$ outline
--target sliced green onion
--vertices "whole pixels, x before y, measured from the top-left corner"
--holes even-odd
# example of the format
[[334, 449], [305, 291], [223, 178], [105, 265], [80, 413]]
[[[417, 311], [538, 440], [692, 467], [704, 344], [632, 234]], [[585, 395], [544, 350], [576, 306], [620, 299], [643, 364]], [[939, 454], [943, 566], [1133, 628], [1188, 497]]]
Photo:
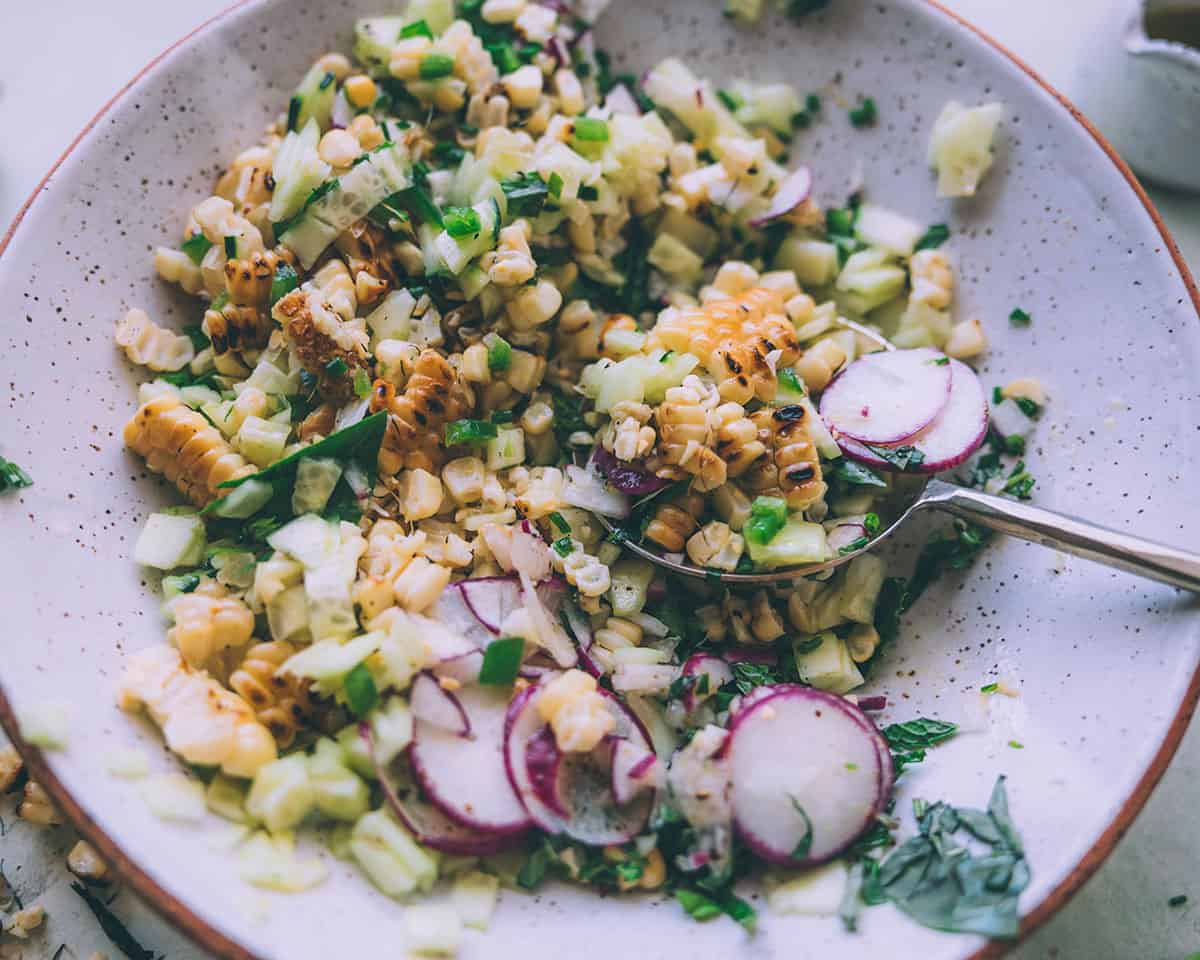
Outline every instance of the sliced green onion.
[[360, 663], [347, 674], [343, 686], [349, 708], [356, 717], [362, 717], [375, 707], [379, 699], [379, 693], [373, 677], [370, 671], [364, 663]]
[[486, 647], [477, 682], [483, 685], [509, 686], [517, 679], [524, 649], [524, 639], [516, 636], [506, 636], [494, 640]]
[[515, 414], [513, 410], [502, 410], [494, 411], [490, 417], [490, 422], [497, 425], [512, 423], [515, 419]]
[[783, 498], [758, 496], [751, 505], [751, 517], [745, 527], [745, 538], [757, 544], [767, 544], [783, 527], [787, 520], [787, 504]]
[[319, 83], [318, 90], [325, 90], [331, 86], [335, 81], [336, 77], [332, 72], [326, 72]]
[[400, 40], [416, 37], [425, 37], [431, 40], [433, 39], [433, 34], [425, 20], [422, 19], [405, 26], [401, 29], [399, 36]]
[[585, 117], [577, 117], [573, 123], [572, 135], [577, 141], [602, 143], [609, 141], [609, 131], [607, 123], [603, 120]]
[[228, 235], [224, 237], [224, 251], [227, 259], [235, 259], [237, 256], [237, 237], [234, 235]]
[[510, 43], [505, 42], [490, 44], [485, 46], [500, 74], [506, 75], [515, 71], [522, 65], [519, 56]]
[[455, 62], [454, 57], [441, 53], [429, 53], [422, 59], [419, 70], [420, 78], [424, 80], [433, 80], [443, 78], [453, 73]]
[[560, 556], [565, 558], [573, 552], [573, 544], [570, 536], [564, 536], [553, 543], [553, 548]]
[[859, 106], [851, 109], [848, 114], [852, 126], [858, 129], [874, 125], [878, 117], [877, 108], [873, 98], [868, 97], [863, 99]]
[[287, 118], [287, 131], [291, 132], [296, 130], [297, 123], [301, 110], [303, 102], [303, 98], [298, 95], [294, 95], [289, 102]]
[[445, 426], [445, 443], [447, 447], [465, 444], [483, 445], [489, 440], [498, 437], [497, 425], [486, 421], [465, 419], [452, 422]]
[[479, 214], [470, 207], [448, 207], [442, 213], [444, 230], [452, 237], [458, 239], [478, 234], [481, 229], [481, 220]]
[[488, 345], [488, 370], [494, 372], [507, 370], [511, 367], [512, 351], [510, 344], [502, 338], [498, 336]]
[[207, 252], [213, 244], [205, 237], [203, 233], [197, 232], [184, 241], [181, 245], [181, 249], [195, 264], [199, 265]]
[[805, 102], [805, 110], [809, 113], [816, 113], [820, 111], [821, 107], [821, 99], [817, 94], [811, 93], [807, 95]]
[[1024, 310], [1018, 307], [1013, 309], [1009, 316], [1010, 324], [1015, 327], [1027, 327], [1031, 325], [1032, 321], [1031, 315]]
[[286, 262], [282, 262], [278, 266], [272, 281], [270, 291], [270, 303], [272, 308], [278, 300], [299, 287], [299, 279], [298, 275], [292, 266]]
[[547, 182], [547, 186], [550, 194], [556, 199], [560, 198], [564, 184], [562, 177], [556, 172], [552, 172]]
[[802, 395], [806, 393], [806, 389], [803, 382], [792, 368], [780, 368], [777, 374], [777, 379], [788, 391]]
[[946, 224], [933, 224], [926, 231], [917, 242], [915, 249], [917, 251], [928, 249], [934, 249], [938, 247], [948, 239], [950, 232]]
[[717, 89], [717, 96], [721, 103], [731, 112], [735, 112], [743, 105], [743, 101], [733, 93], [722, 89]]

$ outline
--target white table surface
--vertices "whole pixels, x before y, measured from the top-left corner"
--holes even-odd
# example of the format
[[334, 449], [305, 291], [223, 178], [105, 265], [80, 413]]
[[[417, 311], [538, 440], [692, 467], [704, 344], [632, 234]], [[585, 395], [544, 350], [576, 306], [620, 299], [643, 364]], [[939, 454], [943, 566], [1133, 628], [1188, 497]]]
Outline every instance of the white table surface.
[[[227, 0], [107, 0], [39, 0], [35, 4], [5, 0], [0, 20], [0, 227], [6, 225], [55, 159], [89, 119], [131, 75], [174, 40], [227, 4]], [[1169, 771], [1139, 819], [1098, 874], [1060, 914], [1013, 953], [1020, 960], [1136, 958], [1147, 960], [1182, 960], [1200, 948], [1200, 830], [1195, 829], [1200, 798], [1200, 723], [1193, 725]], [[1088, 52], [1090, 31], [1127, 10], [1130, 0], [943, 0], [1005, 44], [1069, 96], [1077, 93], [1076, 69]], [[9, 824], [0, 849], [10, 880], [47, 907], [46, 932], [26, 949], [25, 960], [47, 959], [64, 943], [70, 948], [63, 957], [88, 958], [94, 950], [118, 955], [68, 888], [62, 860], [73, 839], [68, 830], [34, 830], [14, 817], [12, 797], [0, 799], [0, 816]], [[145, 945], [175, 960], [204, 960], [201, 954], [126, 892], [113, 905]], [[1193, 268], [1200, 273], [1200, 198], [1153, 191], [1153, 196]], [[1190, 896], [1186, 906], [1171, 908], [1166, 901], [1177, 893]]]

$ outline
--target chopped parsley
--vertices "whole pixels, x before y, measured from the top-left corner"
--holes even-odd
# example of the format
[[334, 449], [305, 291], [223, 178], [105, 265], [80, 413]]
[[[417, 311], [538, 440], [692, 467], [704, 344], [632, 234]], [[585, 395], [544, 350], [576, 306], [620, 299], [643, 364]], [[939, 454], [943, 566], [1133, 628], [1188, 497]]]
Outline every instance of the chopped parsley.
[[1013, 399], [1020, 410], [1030, 419], [1035, 419], [1039, 417], [1042, 411], [1042, 407], [1030, 398], [1020, 396]]
[[1179, 894], [1173, 896], [1168, 899], [1167, 903], [1169, 907], [1176, 908], [1182, 906], [1188, 902], [1188, 896], [1184, 894]]
[[488, 345], [488, 352], [487, 359], [489, 371], [495, 372], [508, 370], [511, 365], [512, 351], [510, 344], [505, 340], [497, 335], [493, 341]]
[[205, 255], [212, 245], [202, 232], [197, 232], [188, 237], [181, 245], [181, 249], [196, 265], [200, 265]]
[[918, 240], [915, 247], [916, 251], [935, 249], [940, 246], [949, 238], [950, 230], [946, 224], [935, 224], [930, 226]]
[[353, 387], [355, 395], [360, 398], [364, 398], [370, 395], [372, 387], [372, 383], [369, 375], [366, 370], [362, 368], [358, 368], [355, 372], [353, 380]]
[[1017, 327], [1029, 327], [1032, 322], [1032, 318], [1030, 314], [1018, 306], [1012, 310], [1009, 315], [1009, 321], [1012, 326]]
[[737, 96], [731, 92], [723, 89], [717, 89], [717, 96], [720, 102], [731, 112], [735, 112], [743, 105], [743, 101]]
[[443, 227], [452, 238], [459, 239], [478, 235], [482, 228], [481, 219], [477, 211], [469, 207], [448, 207], [442, 211], [443, 221]]

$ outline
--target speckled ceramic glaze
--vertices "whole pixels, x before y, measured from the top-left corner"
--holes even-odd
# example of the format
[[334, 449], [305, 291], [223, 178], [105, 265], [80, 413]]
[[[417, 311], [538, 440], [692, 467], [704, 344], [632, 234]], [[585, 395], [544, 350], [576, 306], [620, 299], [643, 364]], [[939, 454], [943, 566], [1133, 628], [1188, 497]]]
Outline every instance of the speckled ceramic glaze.
[[[348, 46], [352, 17], [380, 10], [369, 0], [332, 4], [263, 0], [226, 14], [175, 49], [115, 101], [36, 195], [0, 258], [0, 452], [27, 467], [37, 485], [0, 499], [0, 569], [6, 629], [0, 644], [1, 713], [12, 731], [12, 712], [60, 701], [73, 715], [69, 749], [33, 760], [35, 774], [143, 893], [218, 954], [283, 959], [404, 955], [400, 906], [374, 891], [350, 865], [332, 860], [324, 887], [293, 898], [257, 893], [238, 880], [218, 823], [180, 829], [150, 816], [133, 786], [104, 772], [110, 752], [138, 744], [162, 771], [174, 767], [152, 728], [117, 711], [112, 690], [126, 653], [161, 639], [164, 621], [129, 552], [143, 517], [174, 498], [121, 444], [120, 428], [133, 410], [137, 376], [112, 346], [112, 324], [131, 305], [178, 325], [198, 312], [155, 279], [148, 253], [155, 244], [177, 242], [187, 207], [208, 194], [223, 162], [256, 140], [313, 57], [334, 45]], [[1069, 109], [985, 39], [922, 0], [842, 0], [798, 26], [777, 21], [739, 31], [723, 19], [716, 0], [619, 0], [598, 33], [623, 68], [641, 70], [667, 54], [679, 54], [712, 78], [787, 79], [804, 91], [824, 89], [824, 116], [792, 151], [816, 169], [819, 200], [836, 203], [860, 180], [873, 199], [925, 222], [948, 222], [961, 278], [958, 316], [981, 318], [994, 348], [981, 373], [989, 385], [1022, 373], [1042, 378], [1052, 397], [1029, 452], [1038, 502], [1183, 546], [1198, 540], [1196, 363], [1200, 350], [1196, 309], [1170, 245], [1120, 168]], [[1196, 697], [1198, 607], [1173, 591], [1024, 544], [998, 541], [968, 574], [951, 576], [924, 595], [866, 688], [890, 697], [885, 721], [929, 714], [962, 722], [966, 732], [904, 778], [898, 808], [906, 817], [914, 795], [982, 806], [998, 773], [1005, 772], [1034, 873], [1022, 910], [1042, 919], [1095, 868], [1140, 806], [1172, 751]], [[829, 918], [768, 917], [754, 940], [730, 922], [694, 925], [670, 902], [605, 898], [553, 887], [536, 897], [506, 893], [492, 931], [465, 946], [467, 957], [894, 957], [961, 958], [981, 949], [980, 940], [927, 932], [888, 907], [869, 911], [854, 937]], [[996, 164], [977, 199], [953, 203], [938, 200], [923, 158], [932, 120], [949, 98], [1007, 104]], [[863, 94], [876, 98], [881, 122], [872, 130], [851, 130], [842, 105]], [[979, 687], [1000, 677], [1021, 694], [981, 699]], [[1019, 304], [1034, 316], [1032, 328], [1011, 330], [1005, 318]], [[927, 531], [915, 528], [902, 537], [908, 553]]]

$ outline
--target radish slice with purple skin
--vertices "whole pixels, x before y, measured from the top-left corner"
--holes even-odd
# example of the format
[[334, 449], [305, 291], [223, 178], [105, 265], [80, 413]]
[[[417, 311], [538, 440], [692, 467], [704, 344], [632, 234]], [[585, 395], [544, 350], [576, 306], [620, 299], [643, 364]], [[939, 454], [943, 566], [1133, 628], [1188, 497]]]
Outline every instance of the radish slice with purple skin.
[[[921, 453], [921, 463], [911, 465], [906, 472], [932, 474], [956, 467], [969, 458], [982, 444], [987, 436], [989, 411], [986, 393], [977, 375], [968, 366], [952, 358], [948, 365], [953, 377], [950, 398], [944, 410], [921, 432], [904, 440], [903, 446], [910, 446]], [[837, 442], [847, 456], [879, 469], [894, 470], [894, 466], [876, 452], [847, 437], [839, 436]]]
[[410, 697], [410, 708], [414, 718], [460, 737], [471, 737], [471, 726], [467, 715], [456, 695], [446, 689], [429, 673], [421, 672], [413, 681]]
[[953, 379], [952, 366], [944, 355], [930, 348], [871, 353], [851, 363], [824, 390], [820, 403], [820, 416], [836, 437], [846, 437], [870, 444], [891, 444], [905, 441], [930, 425], [948, 404]]
[[448, 854], [462, 856], [486, 856], [520, 843], [523, 837], [522, 833], [488, 833], [465, 827], [452, 821], [436, 808], [421, 799], [407, 754], [402, 754], [386, 765], [379, 764], [375, 756], [373, 739], [368, 725], [364, 723], [359, 726], [360, 735], [365, 742], [386, 802], [401, 822], [422, 845]]
[[628, 740], [622, 739], [615, 741], [612, 751], [611, 774], [613, 796], [618, 805], [625, 805], [631, 802], [640, 792], [657, 787], [661, 776], [661, 765], [653, 751], [637, 745]]
[[[733, 671], [726, 661], [713, 655], [700, 653], [690, 656], [682, 667], [681, 676], [695, 678], [688, 686], [683, 699], [684, 709], [689, 713], [693, 712], [704, 700], [715, 694], [720, 687], [734, 679]], [[705, 678], [707, 683], [702, 693], [696, 688], [705, 682], [700, 678]]]
[[568, 818], [570, 813], [565, 804], [562, 787], [563, 753], [559, 750], [553, 733], [548, 726], [543, 726], [528, 742], [525, 753], [525, 765], [534, 792], [538, 799], [559, 817]]
[[[531, 779], [527, 760], [530, 742], [545, 730], [546, 725], [537, 708], [538, 687], [529, 687], [512, 700], [506, 717], [504, 759], [510, 783], [536, 826], [551, 834], [566, 834], [585, 844], [599, 846], [628, 842], [644, 829], [654, 802], [654, 791], [640, 793], [630, 804], [618, 804], [613, 793], [610, 748], [603, 744], [589, 754], [563, 753], [556, 785], [561, 804], [570, 814], [564, 818], [541, 799]], [[606, 704], [616, 722], [613, 736], [627, 740], [646, 751], [652, 750], [649, 738], [641, 724], [625, 705], [611, 695], [606, 695]]]
[[813, 183], [812, 171], [806, 166], [801, 166], [786, 176], [780, 183], [767, 210], [762, 214], [753, 218], [749, 222], [752, 227], [760, 227], [771, 221], [786, 215], [805, 202], [811, 194]]
[[464, 580], [451, 585], [458, 590], [471, 613], [485, 629], [495, 636], [501, 633], [501, 625], [510, 612], [521, 605], [521, 585], [516, 577], [490, 577]]
[[827, 532], [826, 541], [828, 547], [836, 555], [842, 549], [851, 545], [864, 538], [868, 538], [868, 532], [863, 524], [855, 522], [835, 525]]
[[[768, 862], [789, 866], [813, 865], [832, 859], [856, 840], [884, 809], [893, 779], [887, 744], [868, 718], [850, 702], [830, 693], [796, 685], [784, 684], [762, 689], [771, 691], [738, 711], [731, 721], [726, 750], [731, 764], [732, 802], [735, 826], [747, 845]], [[787, 762], [779, 762], [788, 744], [806, 744], [804, 751], [789, 753]]]
[[413, 772], [427, 799], [452, 821], [475, 830], [495, 834], [506, 834], [522, 831], [530, 825], [529, 817], [509, 782], [505, 769], [504, 736], [507, 696], [504, 691], [466, 685], [458, 693], [458, 699], [467, 717], [472, 734], [470, 738], [461, 737], [419, 719], [414, 720], [413, 739], [409, 752]]

